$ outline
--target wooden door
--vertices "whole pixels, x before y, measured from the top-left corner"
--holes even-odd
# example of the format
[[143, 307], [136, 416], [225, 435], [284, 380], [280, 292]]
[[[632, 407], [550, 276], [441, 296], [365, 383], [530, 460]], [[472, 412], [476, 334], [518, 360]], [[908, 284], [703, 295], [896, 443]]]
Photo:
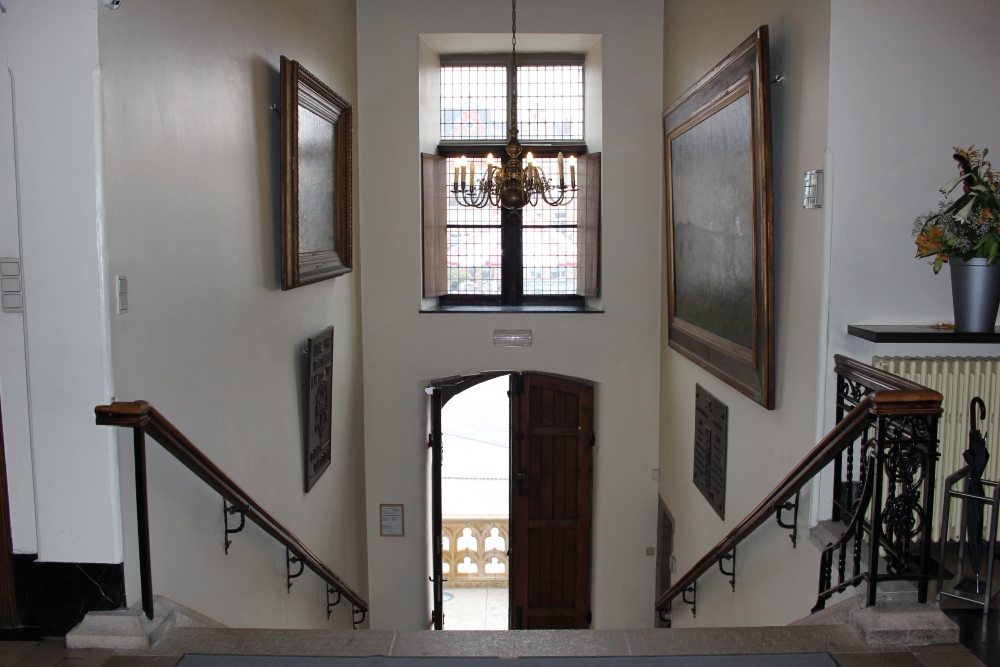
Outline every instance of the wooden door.
[[441, 474], [442, 454], [442, 428], [441, 424], [442, 408], [442, 391], [440, 387], [433, 386], [428, 389], [428, 444], [431, 460], [431, 552], [432, 573], [430, 579], [432, 586], [432, 606], [431, 627], [435, 630], [442, 630], [444, 621], [443, 602], [443, 585], [445, 581], [443, 577], [442, 552], [442, 478]]
[[589, 384], [546, 375], [524, 373], [511, 375], [511, 520], [510, 585], [511, 607], [510, 628], [517, 629], [588, 628], [591, 622], [590, 599], [593, 451], [593, 388]]
[[443, 602], [443, 584], [449, 580], [443, 576], [443, 526], [442, 471], [443, 453], [442, 430], [442, 411], [445, 404], [457, 394], [476, 385], [508, 373], [497, 371], [493, 371], [464, 376], [453, 376], [432, 381], [425, 390], [428, 396], [427, 407], [427, 443], [429, 454], [431, 501], [431, 534], [430, 538], [432, 571], [429, 578], [432, 585], [432, 605], [430, 627], [435, 630], [443, 630], [445, 621]]

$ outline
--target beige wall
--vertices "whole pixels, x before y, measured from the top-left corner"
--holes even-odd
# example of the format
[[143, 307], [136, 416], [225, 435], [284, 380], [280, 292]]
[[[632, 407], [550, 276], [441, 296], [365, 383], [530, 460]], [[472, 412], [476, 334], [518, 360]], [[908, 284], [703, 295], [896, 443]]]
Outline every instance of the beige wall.
[[[650, 473], [656, 467], [660, 242], [660, 148], [662, 4], [657, 0], [619, 2], [564, 0], [524, 3], [518, 7], [518, 33], [601, 34], [602, 57], [603, 223], [603, 314], [421, 314], [420, 190], [419, 155], [421, 148], [419, 70], [421, 33], [508, 33], [510, 5], [479, 0], [369, 0], [358, 4], [360, 165], [365, 353], [366, 455], [370, 570], [374, 628], [426, 629], [430, 616], [426, 484], [427, 466], [423, 388], [430, 379], [491, 369], [540, 370], [596, 381], [596, 424], [593, 593], [594, 628], [650, 626], [652, 620], [654, 558], [644, 553], [655, 541], [656, 485]], [[405, 503], [406, 538], [378, 537], [378, 503]], [[533, 329], [533, 345], [528, 349], [494, 348], [491, 335], [495, 328]]]
[[[769, 24], [772, 74], [783, 73], [785, 81], [772, 87], [776, 310], [776, 410], [768, 411], [667, 347], [665, 313], [661, 330], [660, 493], [675, 520], [674, 548], [678, 577], [744, 517], [816, 442], [815, 424], [820, 345], [824, 227], [823, 210], [803, 210], [801, 184], [804, 171], [823, 168], [826, 143], [830, 4], [824, 0], [765, 0], [749, 3], [738, 0], [666, 0], [664, 7], [664, 109], [762, 24]], [[802, 531], [798, 548], [793, 550], [784, 530], [770, 522], [738, 549], [736, 593], [730, 589], [728, 578], [709, 572], [698, 581], [698, 617], [693, 619], [686, 605], [674, 601], [673, 627], [784, 624], [808, 614], [813, 602], [819, 554]], [[693, 484], [694, 395], [697, 382], [729, 406], [726, 520], [721, 521]], [[807, 527], [808, 511], [800, 512], [800, 529]]]
[[[354, 1], [189, 1], [125, 2], [117, 11], [100, 10], [100, 59], [104, 80], [105, 186], [111, 274], [128, 274], [129, 313], [110, 316], [116, 394], [122, 400], [148, 399], [240, 484], [361, 593], [367, 591], [360, 316], [360, 271], [288, 292], [279, 289], [278, 116], [268, 108], [278, 101], [278, 56], [294, 58], [352, 103], [357, 99]], [[230, 625], [262, 627], [350, 627], [350, 605], [342, 604], [327, 622], [324, 584], [308, 571], [285, 593], [285, 550], [253, 525], [235, 537], [228, 556], [223, 555], [221, 499], [154, 444], [148, 446], [154, 590]], [[333, 464], [308, 494], [303, 493], [301, 351], [308, 335], [334, 324]], [[130, 433], [119, 433], [129, 601], [137, 600]]]

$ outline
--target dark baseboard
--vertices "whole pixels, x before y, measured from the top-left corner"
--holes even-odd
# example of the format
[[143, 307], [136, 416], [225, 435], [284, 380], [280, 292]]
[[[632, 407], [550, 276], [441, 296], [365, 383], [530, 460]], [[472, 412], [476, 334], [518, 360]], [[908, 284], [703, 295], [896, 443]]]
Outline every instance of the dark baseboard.
[[0, 641], [39, 641], [43, 638], [37, 627], [23, 627], [8, 629], [0, 628]]
[[81, 621], [87, 612], [120, 609], [126, 606], [123, 564], [48, 562], [39, 562], [35, 554], [14, 554], [15, 585], [20, 623], [27, 628], [36, 627], [39, 634], [46, 637], [61, 637]]

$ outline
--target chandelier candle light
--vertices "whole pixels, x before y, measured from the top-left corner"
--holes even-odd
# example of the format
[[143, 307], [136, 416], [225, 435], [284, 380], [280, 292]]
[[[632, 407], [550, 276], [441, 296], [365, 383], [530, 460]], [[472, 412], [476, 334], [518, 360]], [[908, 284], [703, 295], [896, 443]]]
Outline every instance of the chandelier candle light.
[[[507, 162], [497, 165], [491, 152], [486, 159], [486, 173], [477, 182], [474, 164], [470, 164], [464, 155], [456, 161], [452, 192], [456, 202], [465, 207], [484, 208], [487, 204], [510, 209], [520, 209], [527, 205], [536, 205], [540, 199], [549, 205], [558, 206], [567, 204], [573, 200], [577, 191], [576, 172], [576, 159], [573, 155], [564, 159], [562, 152], [557, 153], [558, 185], [553, 184], [540, 167], [535, 164], [533, 154], [529, 151], [523, 160], [520, 156], [523, 148], [518, 140], [517, 117], [516, 17], [516, 0], [512, 0], [512, 68], [514, 72], [509, 140], [506, 146]], [[565, 166], [569, 168], [569, 185], [565, 177]]]

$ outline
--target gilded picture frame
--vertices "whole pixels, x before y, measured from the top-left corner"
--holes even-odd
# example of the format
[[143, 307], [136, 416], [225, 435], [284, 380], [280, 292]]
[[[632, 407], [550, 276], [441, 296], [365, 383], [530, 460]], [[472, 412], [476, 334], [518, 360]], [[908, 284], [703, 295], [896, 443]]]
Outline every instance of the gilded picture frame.
[[328, 279], [350, 272], [353, 266], [352, 228], [353, 206], [353, 109], [350, 104], [297, 62], [282, 56], [280, 61], [281, 175], [281, 289], [286, 290]]
[[767, 26], [761, 27], [663, 112], [666, 221], [667, 326], [669, 346], [770, 410], [775, 408], [773, 199], [768, 36]]

